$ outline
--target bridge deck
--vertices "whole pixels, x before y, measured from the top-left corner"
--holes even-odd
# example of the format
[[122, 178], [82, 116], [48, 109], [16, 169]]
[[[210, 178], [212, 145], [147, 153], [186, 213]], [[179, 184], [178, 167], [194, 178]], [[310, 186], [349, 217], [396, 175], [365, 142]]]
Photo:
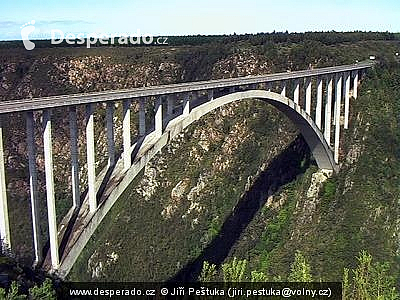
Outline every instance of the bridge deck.
[[294, 79], [307, 77], [328, 75], [371, 67], [375, 62], [369, 61], [366, 61], [355, 64], [338, 66], [315, 69], [255, 76], [232, 78], [204, 81], [190, 82], [156, 86], [121, 90], [76, 94], [47, 97], [16, 100], [9, 100], [0, 102], [0, 114], [59, 107], [111, 101], [131, 98], [135, 98], [164, 95], [168, 94], [199, 91], [204, 90], [254, 84]]

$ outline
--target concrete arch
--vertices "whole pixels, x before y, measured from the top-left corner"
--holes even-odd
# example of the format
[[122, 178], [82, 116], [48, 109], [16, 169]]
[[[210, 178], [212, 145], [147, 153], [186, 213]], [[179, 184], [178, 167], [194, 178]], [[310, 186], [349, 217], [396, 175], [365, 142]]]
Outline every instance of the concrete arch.
[[[247, 99], [260, 99], [272, 105], [285, 114], [299, 129], [306, 141], [319, 167], [323, 169], [338, 171], [338, 167], [334, 160], [332, 150], [325, 140], [323, 135], [309, 115], [298, 105], [288, 98], [273, 92], [261, 90], [248, 90], [248, 91], [232, 93], [212, 100], [204, 103], [192, 109], [190, 112], [184, 108], [183, 113], [168, 122], [164, 131], [160, 133], [156, 131], [154, 131], [146, 136], [139, 146], [133, 163], [127, 171], [123, 171], [123, 158], [119, 158], [110, 180], [104, 190], [98, 209], [92, 214], [88, 212], [88, 202], [87, 195], [79, 213], [80, 222], [75, 223], [73, 231], [75, 233], [70, 237], [66, 247], [66, 252], [62, 259], [57, 273], [61, 278], [65, 278], [83, 249], [96, 229], [113, 205], [119, 198], [132, 181], [152, 158], [175, 136], [180, 133], [183, 129], [202, 117], [215, 109], [232, 102]], [[106, 169], [99, 174], [99, 179], [104, 178]], [[132, 152], [138, 145], [136, 144], [131, 147]]]
[[[170, 132], [171, 138], [179, 131], [213, 110], [229, 103], [246, 99], [258, 99], [266, 102], [274, 106], [288, 117], [297, 127], [305, 139], [320, 169], [326, 169], [338, 171], [338, 165], [334, 162], [333, 152], [331, 148], [327, 143], [322, 133], [309, 115], [297, 104], [293, 100], [281, 95], [270, 91], [260, 90], [250, 90], [242, 92], [237, 92], [216, 98], [197, 107], [193, 108], [188, 116], [181, 116], [183, 119], [178, 118], [171, 121], [165, 130]], [[173, 129], [177, 126], [176, 130]]]

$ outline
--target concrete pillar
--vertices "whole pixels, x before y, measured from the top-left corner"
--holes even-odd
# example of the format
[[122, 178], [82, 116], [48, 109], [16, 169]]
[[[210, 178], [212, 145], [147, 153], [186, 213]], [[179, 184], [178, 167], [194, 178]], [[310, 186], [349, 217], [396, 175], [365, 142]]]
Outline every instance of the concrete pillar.
[[11, 248], [11, 244], [9, 224], [8, 207], [7, 197], [5, 172], [4, 161], [3, 137], [3, 127], [1, 118], [0, 114], [0, 236], [2, 244], [1, 246], [4, 246], [3, 250]]
[[214, 91], [212, 90], [208, 90], [208, 101], [212, 101], [214, 98]]
[[111, 167], [115, 165], [115, 147], [114, 126], [114, 102], [107, 102], [106, 107], [106, 128], [107, 138], [108, 160], [108, 167]]
[[183, 109], [183, 116], [185, 116], [185, 117], [189, 115], [190, 111], [190, 93], [186, 93], [185, 95], [184, 93]]
[[311, 79], [312, 78], [308, 77], [306, 79], [306, 98], [305, 109], [307, 114], [310, 115], [311, 115]]
[[345, 74], [345, 80], [344, 82], [345, 86], [344, 90], [345, 96], [344, 94], [345, 100], [345, 104], [344, 111], [345, 109], [344, 116], [344, 128], [347, 129], [348, 129], [349, 118], [350, 92], [350, 74], [351, 73], [347, 72]]
[[79, 155], [78, 150], [78, 134], [77, 121], [76, 108], [77, 107], [73, 106], [69, 108], [70, 137], [71, 159], [71, 176], [72, 192], [73, 206], [76, 210], [80, 205], [80, 198], [79, 177], [79, 164], [78, 159]]
[[353, 80], [353, 95], [354, 99], [357, 99], [358, 93], [358, 70], [354, 71], [353, 72], [354, 77]]
[[97, 207], [97, 203], [95, 185], [95, 153], [94, 130], [94, 108], [95, 104], [91, 103], [86, 105], [86, 136], [87, 158], [88, 185], [88, 195], [90, 211], [92, 213], [96, 212]]
[[124, 171], [127, 171], [131, 166], [131, 131], [130, 133], [131, 127], [131, 122], [130, 113], [131, 101], [130, 99], [126, 99], [124, 100], [123, 101], [123, 153]]
[[170, 116], [173, 114], [174, 104], [175, 103], [174, 99], [174, 95], [168, 95], [167, 98], [167, 115]]
[[46, 189], [47, 204], [48, 218], [49, 232], [50, 248], [52, 267], [53, 270], [57, 270], [59, 266], [58, 235], [56, 219], [55, 197], [54, 190], [53, 163], [52, 152], [51, 114], [49, 109], [45, 109], [43, 112], [43, 122], [44, 130], [43, 135], [44, 153], [45, 167]]
[[32, 110], [26, 113], [26, 125], [28, 158], [29, 166], [30, 190], [32, 225], [33, 239], [35, 259], [34, 263], [35, 267], [42, 259], [42, 246], [40, 240], [40, 226], [39, 222], [40, 218], [40, 211], [38, 195], [37, 170], [36, 165], [36, 150], [34, 134], [34, 119]]
[[294, 99], [294, 102], [297, 104], [299, 104], [299, 81], [297, 78], [295, 81]]
[[286, 81], [283, 81], [282, 84], [282, 88], [281, 95], [285, 97], [286, 97]]
[[317, 80], [317, 95], [316, 114], [316, 119], [315, 119], [317, 127], [320, 129], [321, 129], [321, 123], [322, 105], [322, 96], [323, 92], [322, 85], [322, 78], [318, 77]]
[[332, 96], [333, 82], [332, 78], [328, 78], [327, 81], [327, 100], [325, 104], [325, 121], [324, 123], [325, 127], [324, 132], [324, 136], [328, 145], [330, 145], [331, 133], [331, 123], [332, 119], [331, 114], [332, 100]]
[[340, 109], [341, 105], [342, 89], [342, 75], [337, 74], [336, 77], [335, 84], [336, 92], [335, 90], [336, 98], [335, 106], [336, 108], [336, 117], [335, 134], [334, 155], [335, 162], [338, 163], [339, 159], [339, 155], [340, 135], [340, 114], [341, 116]]
[[162, 97], [160, 96], [156, 99], [155, 108], [155, 132], [157, 137], [161, 137], [163, 128], [163, 117], [162, 112], [163, 108], [162, 101]]
[[145, 100], [144, 98], [140, 98], [139, 101], [139, 136], [144, 136], [146, 133], [146, 123], [145, 104]]

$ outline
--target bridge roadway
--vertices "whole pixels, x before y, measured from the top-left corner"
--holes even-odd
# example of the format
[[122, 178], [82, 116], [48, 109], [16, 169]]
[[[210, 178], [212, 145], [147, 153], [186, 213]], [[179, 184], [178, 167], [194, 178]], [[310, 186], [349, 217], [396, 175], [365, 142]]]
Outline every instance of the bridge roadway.
[[262, 75], [204, 81], [191, 82], [147, 87], [120, 90], [99, 92], [35, 98], [18, 100], [9, 100], [0, 102], [0, 114], [7, 113], [28, 111], [59, 107], [111, 101], [119, 100], [172, 94], [231, 87], [254, 84], [288, 80], [308, 77], [328, 75], [330, 74], [358, 70], [371, 67], [376, 62], [370, 61], [365, 61], [348, 65], [328, 67], [316, 69]]

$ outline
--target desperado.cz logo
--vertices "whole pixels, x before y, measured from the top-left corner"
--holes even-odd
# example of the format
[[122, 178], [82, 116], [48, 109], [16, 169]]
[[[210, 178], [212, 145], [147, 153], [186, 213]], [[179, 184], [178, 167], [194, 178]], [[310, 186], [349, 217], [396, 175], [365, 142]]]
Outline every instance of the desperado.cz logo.
[[[121, 45], [126, 45], [130, 44], [134, 45], [138, 45], [142, 44], [147, 45], [168, 45], [168, 37], [159, 37], [155, 38], [150, 34], [141, 34], [139, 29], [134, 33], [129, 35], [125, 33], [121, 34], [117, 34], [91, 33], [86, 35], [82, 33], [75, 34], [71, 33], [64, 34], [63, 30], [55, 29], [51, 29], [51, 44], [56, 45], [60, 44], [64, 41], [70, 45], [76, 45], [74, 44], [82, 45], [86, 44], [87, 49], [98, 43], [102, 45], [112, 45], [116, 44]], [[21, 28], [21, 35], [24, 46], [27, 50], [32, 50], [35, 48], [35, 44], [29, 39], [29, 35], [35, 30], [35, 20], [24, 24]]]

